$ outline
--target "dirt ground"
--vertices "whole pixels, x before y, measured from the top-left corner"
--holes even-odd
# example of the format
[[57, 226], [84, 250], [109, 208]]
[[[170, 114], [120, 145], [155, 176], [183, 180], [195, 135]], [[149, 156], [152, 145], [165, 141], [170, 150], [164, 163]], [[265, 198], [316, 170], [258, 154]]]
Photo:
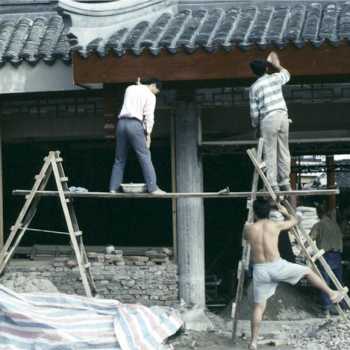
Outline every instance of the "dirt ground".
[[[170, 342], [173, 346], [175, 350], [189, 350], [193, 349], [200, 350], [247, 350], [248, 346], [248, 340], [243, 340], [239, 339], [236, 344], [233, 344], [231, 337], [231, 334], [219, 334], [215, 332], [192, 332], [186, 336], [187, 335], [182, 335], [178, 340], [174, 342]], [[294, 348], [286, 345], [277, 346], [279, 347], [268, 345], [260, 345], [258, 350], [271, 350], [275, 349], [282, 350], [290, 350]]]

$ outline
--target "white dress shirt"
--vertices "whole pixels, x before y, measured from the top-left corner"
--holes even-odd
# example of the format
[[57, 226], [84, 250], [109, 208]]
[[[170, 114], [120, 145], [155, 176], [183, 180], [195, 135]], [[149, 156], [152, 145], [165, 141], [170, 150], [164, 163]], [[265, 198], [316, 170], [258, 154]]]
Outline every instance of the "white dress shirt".
[[150, 90], [146, 85], [132, 85], [127, 88], [125, 92], [123, 105], [120, 113], [118, 118], [125, 117], [136, 118], [140, 120], [143, 124], [145, 130], [147, 134], [151, 134], [153, 128], [154, 122], [154, 114], [156, 103], [156, 97]]

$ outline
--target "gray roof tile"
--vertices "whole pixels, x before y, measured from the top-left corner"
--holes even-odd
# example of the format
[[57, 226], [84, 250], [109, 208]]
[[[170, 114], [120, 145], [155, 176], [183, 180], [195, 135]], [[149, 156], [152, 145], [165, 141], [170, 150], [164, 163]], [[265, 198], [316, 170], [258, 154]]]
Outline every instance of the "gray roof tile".
[[68, 28], [64, 29], [64, 23], [62, 17], [54, 13], [50, 14], [44, 14], [16, 16], [12, 16], [4, 19], [0, 18], [0, 65], [9, 61], [14, 64], [18, 64], [24, 61], [34, 64], [41, 60], [50, 63], [58, 59], [69, 62], [70, 60], [70, 45], [67, 36]]
[[138, 55], [147, 50], [156, 55], [164, 49], [174, 54], [181, 50], [190, 53], [201, 47], [211, 53], [220, 49], [231, 50], [237, 47], [243, 50], [256, 46], [264, 48], [270, 46], [281, 48], [291, 43], [298, 47], [302, 47], [306, 43], [310, 43], [317, 47], [326, 41], [337, 44], [342, 40], [350, 40], [350, 2], [339, 1], [331, 3], [311, 2], [299, 3], [275, 1], [275, 5], [246, 5], [236, 6], [229, 9], [218, 8], [186, 9], [181, 10], [174, 14], [166, 11], [153, 21], [144, 20], [133, 26], [116, 27], [116, 32], [108, 38], [95, 38], [85, 47], [77, 45], [72, 49], [79, 52], [85, 57], [95, 52], [101, 55], [105, 55], [112, 49], [116, 54], [121, 55], [131, 52]]
[[157, 17], [142, 18], [138, 23], [131, 25], [116, 23], [114, 33], [106, 37], [100, 36], [92, 37], [89, 43], [83, 45], [76, 36], [70, 33], [61, 16], [55, 12], [12, 14], [0, 14], [0, 64], [10, 61], [15, 64], [25, 61], [34, 64], [41, 60], [50, 64], [57, 59], [70, 62], [72, 51], [78, 51], [84, 58], [94, 53], [103, 57], [110, 52], [120, 56], [129, 53], [140, 55], [147, 50], [157, 56], [163, 49], [175, 54], [180, 51], [191, 53], [200, 48], [212, 53], [221, 49], [229, 51], [235, 48], [246, 50], [254, 46], [263, 47], [283, 47], [291, 43], [299, 47], [311, 42], [316, 48], [326, 41], [336, 45], [342, 40], [350, 40], [350, 2], [341, 1], [325, 2], [280, 2], [276, 1], [266, 4], [246, 5], [242, 2], [231, 8], [216, 8], [210, 7], [182, 9], [175, 13], [166, 11]]

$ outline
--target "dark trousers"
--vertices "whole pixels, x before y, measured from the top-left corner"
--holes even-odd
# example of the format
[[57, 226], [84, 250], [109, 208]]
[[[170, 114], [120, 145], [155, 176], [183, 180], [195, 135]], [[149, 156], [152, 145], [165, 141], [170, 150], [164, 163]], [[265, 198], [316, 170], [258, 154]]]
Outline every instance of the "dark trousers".
[[[340, 252], [332, 251], [327, 251], [323, 256], [338, 280], [342, 283], [342, 267], [341, 260], [342, 262], [342, 257]], [[330, 308], [332, 304], [327, 294], [326, 294], [322, 292], [320, 294], [322, 306], [326, 310]], [[329, 286], [332, 287], [332, 283], [330, 278], [326, 273], [322, 266], [319, 266], [319, 269], [324, 279]]]
[[136, 154], [141, 167], [146, 184], [148, 192], [154, 192], [157, 188], [157, 182], [154, 167], [152, 163], [150, 150], [147, 148], [145, 135], [142, 123], [138, 120], [134, 118], [122, 118], [118, 120], [116, 130], [116, 143], [115, 160], [112, 169], [109, 190], [118, 190], [123, 179], [124, 171], [130, 146], [132, 147]]

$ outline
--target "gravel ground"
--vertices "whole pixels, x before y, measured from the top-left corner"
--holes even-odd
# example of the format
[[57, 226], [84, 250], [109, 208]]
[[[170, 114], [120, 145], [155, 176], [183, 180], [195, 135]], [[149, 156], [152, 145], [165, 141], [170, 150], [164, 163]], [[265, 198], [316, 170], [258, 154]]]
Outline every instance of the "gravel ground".
[[[175, 338], [171, 339], [170, 344], [172, 344], [175, 350], [241, 350], [247, 350], [248, 346], [248, 340], [243, 340], [239, 339], [236, 344], [232, 344], [231, 333], [224, 334], [219, 332], [185, 332], [185, 333]], [[278, 346], [278, 348], [267, 345], [259, 346], [259, 350], [269, 350], [273, 349], [284, 350], [290, 350], [295, 348], [286, 345], [284, 346]]]
[[[338, 317], [333, 317], [329, 319], [316, 318], [299, 321], [264, 321], [261, 326], [261, 337], [259, 350], [274, 350], [272, 349], [285, 350], [350, 350], [350, 324]], [[232, 322], [226, 322], [217, 318], [215, 322], [215, 331], [200, 332], [184, 330], [170, 339], [169, 342], [175, 350], [226, 350], [233, 349], [240, 350], [247, 349], [250, 335], [249, 321], [239, 321], [237, 344], [232, 343], [230, 328]], [[219, 322], [224, 328], [218, 329]], [[276, 341], [275, 345], [271, 344], [271, 341]], [[216, 318], [211, 316], [212, 321]]]

